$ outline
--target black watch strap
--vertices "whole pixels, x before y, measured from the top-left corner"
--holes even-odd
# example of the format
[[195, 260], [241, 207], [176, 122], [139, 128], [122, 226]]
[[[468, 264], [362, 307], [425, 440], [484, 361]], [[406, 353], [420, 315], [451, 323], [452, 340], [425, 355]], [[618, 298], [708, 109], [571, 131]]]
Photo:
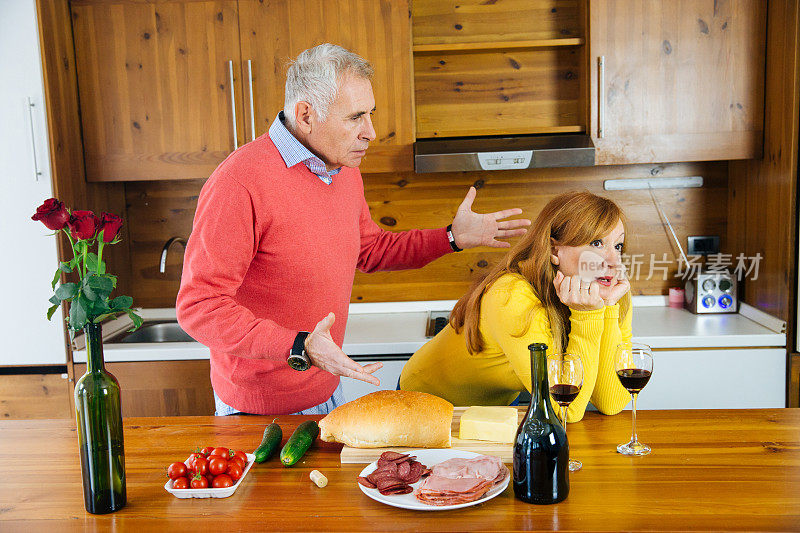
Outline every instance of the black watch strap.
[[446, 232], [448, 240], [452, 250], [455, 252], [459, 252], [463, 250], [457, 246], [452, 232], [452, 224], [449, 224], [446, 228]]
[[287, 361], [290, 367], [299, 371], [304, 371], [309, 369], [311, 365], [311, 361], [305, 351], [305, 341], [310, 333], [305, 331], [300, 331], [296, 336], [291, 349]]

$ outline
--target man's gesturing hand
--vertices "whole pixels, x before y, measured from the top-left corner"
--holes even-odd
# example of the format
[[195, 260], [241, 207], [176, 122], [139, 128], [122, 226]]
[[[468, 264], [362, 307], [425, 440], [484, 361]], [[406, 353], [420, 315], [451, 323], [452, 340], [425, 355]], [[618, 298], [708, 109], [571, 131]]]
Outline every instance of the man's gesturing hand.
[[518, 208], [509, 209], [492, 213], [480, 214], [472, 211], [472, 205], [477, 193], [475, 187], [470, 187], [469, 191], [459, 207], [452, 223], [452, 231], [455, 243], [460, 248], [465, 249], [478, 246], [503, 247], [510, 247], [510, 243], [496, 240], [524, 235], [527, 231], [522, 227], [531, 225], [530, 219], [523, 219], [501, 221], [502, 219], [521, 214], [522, 210]]
[[348, 357], [333, 340], [330, 333], [330, 329], [335, 320], [335, 315], [331, 312], [317, 324], [305, 341], [305, 349], [313, 365], [335, 375], [344, 376], [364, 381], [379, 386], [381, 381], [371, 374], [383, 367], [382, 363], [373, 363], [363, 367]]

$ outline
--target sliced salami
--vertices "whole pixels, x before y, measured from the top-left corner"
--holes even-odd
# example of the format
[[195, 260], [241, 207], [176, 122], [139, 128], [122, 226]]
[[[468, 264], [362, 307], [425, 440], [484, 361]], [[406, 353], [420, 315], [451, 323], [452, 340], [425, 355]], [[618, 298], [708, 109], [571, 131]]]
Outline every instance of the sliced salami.
[[359, 476], [358, 478], [358, 482], [362, 485], [368, 488], [375, 489], [376, 485], [369, 480], [369, 479], [365, 477]]

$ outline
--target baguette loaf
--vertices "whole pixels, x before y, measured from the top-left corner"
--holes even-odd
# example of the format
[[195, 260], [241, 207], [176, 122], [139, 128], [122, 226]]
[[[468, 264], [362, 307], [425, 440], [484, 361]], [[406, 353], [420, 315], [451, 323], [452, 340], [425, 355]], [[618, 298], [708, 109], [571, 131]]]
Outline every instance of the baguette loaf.
[[454, 406], [447, 401], [434, 395], [420, 392], [387, 390], [372, 393], [337, 407], [319, 422], [321, 440], [328, 442], [339, 442], [354, 448], [375, 448], [393, 446], [435, 448], [449, 448], [451, 444], [451, 427]]

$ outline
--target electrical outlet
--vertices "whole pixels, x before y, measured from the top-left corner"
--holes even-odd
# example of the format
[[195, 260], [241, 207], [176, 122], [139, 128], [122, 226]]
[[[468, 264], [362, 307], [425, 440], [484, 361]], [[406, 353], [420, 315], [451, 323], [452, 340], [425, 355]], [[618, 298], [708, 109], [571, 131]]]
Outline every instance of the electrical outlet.
[[705, 256], [711, 254], [715, 254], [719, 253], [719, 236], [714, 235], [710, 236], [689, 236], [688, 239], [687, 255], [701, 255]]

